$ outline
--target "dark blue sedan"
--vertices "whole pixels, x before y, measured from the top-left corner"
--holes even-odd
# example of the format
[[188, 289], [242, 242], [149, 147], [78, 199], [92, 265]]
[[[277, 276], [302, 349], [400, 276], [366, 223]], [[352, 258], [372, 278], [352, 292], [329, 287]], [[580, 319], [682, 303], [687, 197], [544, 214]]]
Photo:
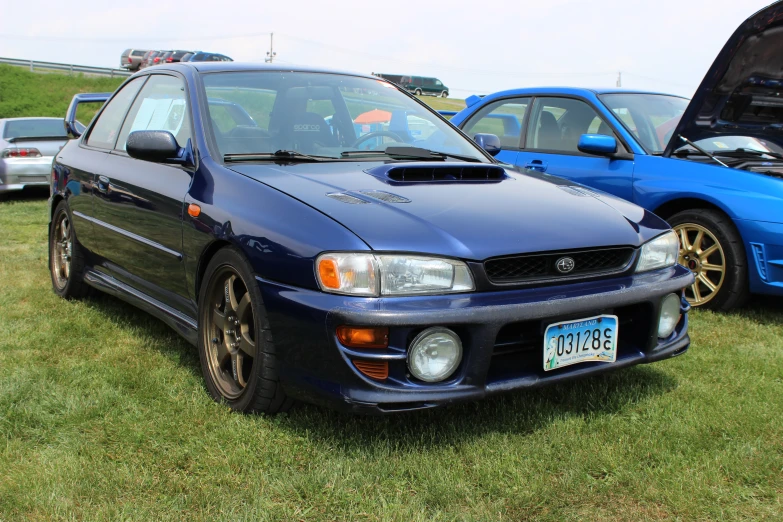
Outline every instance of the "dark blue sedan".
[[[223, 63], [184, 63], [150, 68], [131, 77], [114, 93], [85, 132], [65, 145], [54, 162], [51, 199], [50, 264], [54, 292], [68, 299], [82, 296], [90, 287], [115, 295], [162, 319], [198, 348], [209, 394], [238, 411], [279, 412], [299, 400], [360, 412], [389, 412], [420, 409], [666, 359], [688, 349], [687, 304], [681, 292], [694, 281], [691, 272], [677, 264], [678, 238], [665, 222], [636, 205], [556, 179], [509, 170], [414, 97], [379, 78], [317, 70]], [[91, 97], [79, 94], [66, 118], [73, 136], [80, 133], [71, 123], [77, 104]], [[493, 151], [497, 138], [484, 135], [482, 142]]]
[[724, 311], [742, 305], [751, 293], [783, 296], [783, 76], [779, 62], [783, 52], [783, 3], [777, 2], [746, 20], [730, 38], [708, 72], [692, 100], [666, 94], [615, 89], [591, 89], [550, 87], [515, 89], [467, 99], [467, 107], [450, 120], [470, 135], [491, 133], [499, 136], [501, 149], [496, 158], [511, 164], [561, 177], [625, 198], [668, 220], [681, 237], [680, 262], [692, 269], [697, 278], [685, 292], [690, 304]]

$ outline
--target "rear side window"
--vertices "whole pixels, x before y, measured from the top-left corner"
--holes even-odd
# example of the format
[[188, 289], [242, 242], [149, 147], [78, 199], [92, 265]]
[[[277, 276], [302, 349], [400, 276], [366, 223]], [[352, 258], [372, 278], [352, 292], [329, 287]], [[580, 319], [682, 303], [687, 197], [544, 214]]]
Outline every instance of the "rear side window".
[[151, 76], [134, 103], [123, 126], [117, 141], [116, 150], [125, 150], [128, 136], [132, 131], [147, 130], [162, 130], [172, 132], [180, 147], [184, 146], [191, 136], [184, 82], [178, 77], [157, 74]]
[[59, 137], [68, 138], [64, 126], [63, 120], [55, 119], [26, 119], [24, 120], [12, 120], [6, 122], [3, 134], [3, 139], [26, 137]]
[[127, 84], [109, 101], [96, 122], [86, 140], [86, 144], [90, 146], [105, 149], [112, 149], [116, 141], [124, 118], [130, 106], [139, 90], [144, 83], [145, 77], [141, 77], [133, 80]]
[[134, 50], [131, 54], [132, 56], [139, 57], [144, 56], [146, 53], [146, 51], [142, 50]]
[[569, 98], [543, 98], [537, 98], [536, 103], [537, 107], [531, 119], [526, 147], [530, 149], [547, 150], [569, 153], [578, 153], [578, 143], [581, 135], [592, 132], [611, 135], [611, 131], [590, 105], [583, 101]]
[[518, 149], [525, 115], [530, 102], [530, 98], [511, 98], [488, 104], [480, 110], [468, 121], [463, 130], [471, 137], [478, 133], [495, 134], [500, 138], [502, 149]]

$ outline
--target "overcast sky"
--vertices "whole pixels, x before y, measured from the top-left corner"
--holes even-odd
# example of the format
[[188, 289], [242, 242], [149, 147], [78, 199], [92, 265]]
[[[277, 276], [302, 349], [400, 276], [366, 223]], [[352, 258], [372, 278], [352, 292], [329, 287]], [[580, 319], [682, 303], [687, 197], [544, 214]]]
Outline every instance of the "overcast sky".
[[375, 72], [437, 76], [451, 89], [453, 97], [463, 98], [472, 93], [487, 93], [509, 88], [540, 85], [614, 86], [621, 70], [623, 87], [649, 89], [691, 96], [724, 43], [743, 20], [768, 4], [770, 0], [602, 0], [490, 1], [391, 2], [387, 0], [298, 1], [191, 0], [181, 3], [144, 0], [121, 2], [103, 0], [27, 0], [17, 6], [9, 16], [0, 16], [0, 56], [106, 67], [117, 66], [124, 48], [193, 49], [224, 53], [239, 61], [262, 62], [269, 47], [269, 33], [273, 32], [277, 62], [330, 67], [366, 73]]

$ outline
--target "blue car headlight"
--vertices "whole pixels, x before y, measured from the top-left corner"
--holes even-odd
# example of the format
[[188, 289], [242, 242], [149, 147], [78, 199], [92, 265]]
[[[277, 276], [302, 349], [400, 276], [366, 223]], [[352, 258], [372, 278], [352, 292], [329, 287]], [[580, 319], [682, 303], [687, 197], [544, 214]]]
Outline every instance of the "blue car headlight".
[[642, 246], [639, 261], [636, 268], [636, 272], [643, 272], [673, 266], [677, 261], [679, 253], [679, 239], [675, 232], [671, 230], [649, 241]]
[[473, 291], [475, 287], [471, 273], [466, 264], [461, 261], [437, 257], [397, 254], [341, 253], [326, 253], [316, 259], [316, 274], [321, 289], [326, 292], [362, 296], [393, 296], [442, 294]]

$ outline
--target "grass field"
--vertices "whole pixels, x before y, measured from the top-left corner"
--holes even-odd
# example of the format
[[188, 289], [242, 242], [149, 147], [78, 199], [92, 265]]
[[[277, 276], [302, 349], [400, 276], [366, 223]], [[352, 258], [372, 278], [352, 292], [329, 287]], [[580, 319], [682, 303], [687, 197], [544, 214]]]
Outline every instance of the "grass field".
[[237, 415], [208, 399], [195, 350], [160, 322], [111, 297], [96, 297], [68, 303], [52, 293], [46, 264], [46, 204], [42, 198], [22, 197], [0, 203], [0, 441], [0, 520], [416, 520], [780, 520], [783, 515], [783, 309], [766, 302], [732, 315], [693, 313], [693, 346], [687, 354], [674, 360], [562, 385], [437, 410], [382, 418], [352, 417], [305, 405], [277, 417]]

